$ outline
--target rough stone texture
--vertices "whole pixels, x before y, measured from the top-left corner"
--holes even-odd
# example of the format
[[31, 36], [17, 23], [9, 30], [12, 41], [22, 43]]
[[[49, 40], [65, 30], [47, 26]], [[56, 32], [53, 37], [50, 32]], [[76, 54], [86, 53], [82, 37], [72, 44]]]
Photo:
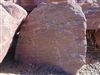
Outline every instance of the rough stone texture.
[[99, 1], [97, 0], [76, 0], [78, 4], [79, 3], [83, 4], [86, 3], [97, 3]]
[[80, 69], [76, 75], [100, 75], [100, 62], [96, 62], [96, 63], [88, 65], [88, 64], [85, 65]]
[[42, 5], [36, 8], [31, 12], [22, 26], [21, 29], [19, 37], [18, 43], [15, 54], [15, 59], [18, 60], [27, 62], [40, 63], [47, 63], [51, 65], [53, 65], [62, 69], [68, 73], [75, 75], [76, 71], [85, 63], [84, 61], [85, 59], [86, 45], [86, 22], [84, 14], [83, 14], [80, 6], [74, 3], [68, 4], [70, 3], [64, 2], [60, 2], [62, 3], [54, 4], [53, 3]]
[[38, 4], [42, 3], [46, 3], [57, 2], [68, 1], [66, 0], [34, 0], [34, 3], [38, 5]]
[[23, 8], [29, 12], [30, 12], [38, 5], [42, 3], [46, 3], [57, 2], [62, 2], [67, 1], [68, 2], [77, 3], [81, 5], [86, 4], [84, 3], [88, 3], [95, 4], [95, 3], [100, 5], [100, 1], [98, 0], [0, 0], [1, 1], [10, 1], [14, 3], [18, 4], [23, 7]]
[[69, 2], [73, 2], [73, 3], [78, 1], [72, 0], [19, 0], [21, 1], [16, 0], [19, 2], [19, 6], [20, 5], [29, 12], [31, 11], [37, 6], [42, 3], [49, 3], [53, 2], [57, 3], [58, 2], [62, 2], [66, 1]]
[[38, 5], [41, 3], [45, 3], [56, 2], [67, 1], [65, 0], [20, 0], [20, 5], [29, 12], [33, 10], [31, 9], [33, 9]]
[[84, 5], [83, 3], [82, 8], [87, 20], [87, 29], [96, 29], [100, 28], [100, 7], [98, 4], [94, 5], [96, 4], [91, 4], [87, 3], [85, 4]]
[[26, 11], [24, 9], [17, 5], [12, 3], [13, 2], [0, 2], [0, 63], [1, 63], [7, 53], [12, 41], [14, 34], [16, 31], [16, 30], [19, 26], [23, 19], [25, 19], [25, 18], [27, 15]]
[[[26, 11], [31, 12], [35, 7], [41, 3], [45, 3], [56, 2], [67, 1], [65, 0], [0, 0], [1, 1], [8, 1], [18, 4], [26, 10]], [[72, 1], [74, 0], [70, 0], [68, 1]]]
[[100, 48], [100, 29], [98, 29], [95, 33], [95, 37], [97, 45], [98, 45], [98, 48]]
[[0, 2], [5, 1], [7, 1], [19, 4], [19, 1], [21, 0], [0, 0]]

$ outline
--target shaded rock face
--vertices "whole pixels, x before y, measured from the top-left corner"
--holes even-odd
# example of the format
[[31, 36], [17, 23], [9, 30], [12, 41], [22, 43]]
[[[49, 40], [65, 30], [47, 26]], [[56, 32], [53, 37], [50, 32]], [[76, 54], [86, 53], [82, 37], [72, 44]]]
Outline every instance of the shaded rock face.
[[1, 11], [0, 16], [0, 35], [1, 33], [0, 38], [0, 63], [1, 63], [7, 53], [12, 41], [14, 34], [16, 31], [16, 30], [19, 26], [23, 19], [25, 19], [25, 18], [27, 15], [26, 11], [24, 9], [17, 5], [10, 2], [0, 2], [0, 13]]
[[98, 48], [100, 49], [100, 29], [98, 29], [95, 33], [95, 37]]
[[34, 4], [34, 0], [20, 0], [20, 4], [19, 5], [23, 7], [25, 10], [29, 12], [33, 10], [31, 9], [33, 9], [37, 6]]
[[35, 63], [45, 63], [58, 67], [62, 69], [68, 73], [75, 75], [77, 71], [85, 62], [84, 62], [86, 46], [86, 27], [85, 18], [84, 14], [83, 14], [80, 6], [74, 3], [68, 4], [70, 3], [64, 2], [60, 2], [62, 3], [54, 4], [53, 3], [42, 5], [33, 10], [26, 19], [23, 25], [22, 25], [16, 50], [15, 55], [15, 59], [21, 61]]
[[82, 8], [87, 20], [87, 29], [91, 30], [89, 29], [95, 29], [93, 30], [100, 28], [100, 8], [99, 4], [95, 5], [87, 3], [85, 4], [84, 5], [83, 3]]

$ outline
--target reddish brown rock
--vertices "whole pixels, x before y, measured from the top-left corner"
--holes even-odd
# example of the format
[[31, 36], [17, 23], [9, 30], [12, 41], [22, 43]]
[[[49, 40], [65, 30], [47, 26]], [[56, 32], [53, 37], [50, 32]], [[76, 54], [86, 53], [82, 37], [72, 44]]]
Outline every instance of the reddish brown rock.
[[57, 2], [68, 1], [66, 0], [34, 0], [34, 3], [38, 5], [41, 3], [46, 3]]
[[44, 3], [59, 2], [65, 2], [63, 1], [72, 2], [77, 2], [74, 0], [20, 0], [20, 5], [29, 12], [33, 10], [31, 9], [33, 9], [39, 5], [39, 4]]
[[83, 61], [85, 56], [86, 48], [86, 27], [85, 18], [84, 14], [83, 14], [80, 6], [74, 3], [68, 4], [70, 3], [64, 2], [60, 2], [62, 3], [54, 4], [52, 3], [43, 5], [36, 8], [30, 13], [25, 22], [22, 26], [21, 28], [20, 35], [17, 46], [15, 54], [15, 59], [20, 61], [38, 63], [47, 63], [51, 65], [53, 65], [62, 69], [68, 73], [75, 75], [77, 71], [85, 62]]
[[14, 34], [19, 26], [23, 19], [25, 19], [25, 18], [27, 14], [25, 10], [19, 6], [15, 4], [14, 4], [11, 2], [0, 2], [0, 13], [1, 11], [0, 16], [0, 63], [1, 63], [7, 53], [12, 41]]
[[33, 9], [38, 5], [41, 3], [45, 3], [56, 2], [67, 1], [65, 0], [20, 0], [20, 5], [29, 12], [33, 10], [31, 9]]
[[82, 7], [82, 8], [87, 20], [87, 29], [96, 29], [100, 28], [100, 6], [97, 4], [93, 4], [85, 3], [87, 4], [83, 4]]
[[34, 0], [20, 0], [20, 6], [22, 6], [25, 10], [29, 12], [33, 10], [32, 9], [36, 7], [35, 3], [34, 5]]
[[100, 48], [100, 29], [98, 29], [95, 33], [95, 37], [98, 48]]

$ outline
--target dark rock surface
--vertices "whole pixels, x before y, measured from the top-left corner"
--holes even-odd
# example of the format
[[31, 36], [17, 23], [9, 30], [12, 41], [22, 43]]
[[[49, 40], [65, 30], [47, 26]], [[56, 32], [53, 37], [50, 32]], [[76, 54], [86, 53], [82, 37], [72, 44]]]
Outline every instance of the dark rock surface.
[[95, 33], [96, 42], [99, 49], [100, 49], [100, 29], [98, 29]]

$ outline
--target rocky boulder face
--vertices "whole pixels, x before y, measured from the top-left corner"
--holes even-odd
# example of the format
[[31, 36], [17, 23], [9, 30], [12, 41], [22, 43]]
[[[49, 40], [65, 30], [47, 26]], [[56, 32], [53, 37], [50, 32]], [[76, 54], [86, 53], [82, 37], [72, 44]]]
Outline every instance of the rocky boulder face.
[[1, 63], [7, 53], [10, 46], [12, 42], [13, 38], [14, 35], [21, 22], [24, 20], [27, 15], [26, 11], [24, 9], [17, 5], [11, 2], [7, 2], [3, 1], [4, 2], [0, 2], [0, 13], [1, 11], [0, 16], [0, 35], [1, 33], [0, 38], [0, 63]]
[[57, 2], [70, 1], [76, 1], [74, 0], [34, 0], [34, 3], [38, 5], [41, 3], [46, 3]]
[[77, 0], [77, 2], [82, 8], [84, 14], [85, 14], [87, 21], [87, 30], [95, 30], [99, 28], [100, 28], [100, 1], [98, 0]]
[[38, 5], [42, 3], [47, 3], [56, 2], [67, 1], [65, 0], [20, 0], [20, 5], [25, 9], [27, 9], [25, 10], [29, 12], [33, 10], [31, 9], [33, 9], [38, 6]]
[[61, 2], [59, 3], [51, 3], [43, 5], [41, 5], [33, 10], [26, 19], [23, 25], [22, 25], [20, 33], [16, 50], [15, 55], [15, 59], [21, 61], [33, 63], [44, 63], [49, 64], [62, 69], [68, 73], [71, 74], [76, 75], [77, 70], [85, 63], [86, 46], [87, 46], [86, 39], [86, 20], [84, 15], [82, 11], [80, 6], [74, 3]]
[[19, 3], [20, 1], [19, 5], [20, 5], [25, 9], [27, 9], [25, 10], [29, 12], [33, 10], [31, 9], [33, 9], [39, 5], [39, 4], [44, 3], [48, 3], [46, 4], [54, 2], [56, 3], [59, 2], [65, 2], [63, 1], [72, 2], [77, 2], [74, 0], [19, 0], [21, 1], [17, 0]]
[[90, 30], [93, 29], [91, 30], [95, 29], [93, 30], [100, 28], [100, 5], [99, 4], [95, 4], [85, 3], [87, 4], [84, 4], [83, 3], [82, 8], [87, 20], [87, 30]]

